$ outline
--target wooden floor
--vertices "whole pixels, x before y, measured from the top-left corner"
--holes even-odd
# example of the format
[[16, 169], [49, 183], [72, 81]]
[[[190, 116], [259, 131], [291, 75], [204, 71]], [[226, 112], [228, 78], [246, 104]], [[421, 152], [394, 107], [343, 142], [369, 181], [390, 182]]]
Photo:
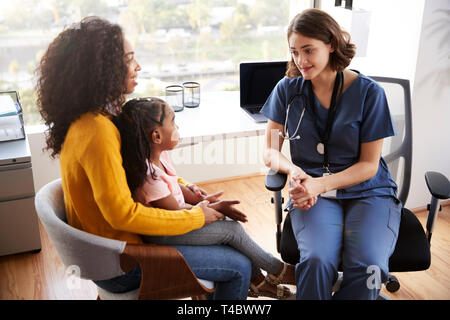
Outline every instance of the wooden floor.
[[[0, 257], [0, 299], [96, 299], [97, 293], [95, 285], [90, 281], [82, 280], [78, 283], [73, 280], [66, 271], [47, 235], [41, 225], [42, 252], [38, 253], [26, 253]], [[432, 241], [432, 261], [431, 266], [427, 271], [394, 274], [400, 279], [401, 287], [399, 291], [391, 295], [383, 288], [382, 292], [393, 300], [401, 299], [413, 300], [432, 299], [450, 300], [450, 207], [446, 205], [440, 213]], [[279, 257], [275, 244], [275, 224], [273, 206], [270, 202], [271, 193], [264, 188], [264, 176], [253, 176], [233, 180], [209, 182], [198, 184], [210, 193], [221, 190], [225, 191], [224, 198], [241, 200], [240, 209], [248, 214], [249, 221], [244, 226], [248, 233], [266, 250]], [[424, 226], [426, 222], [426, 212], [418, 212], [417, 216]], [[285, 189], [284, 194], [288, 194]]]

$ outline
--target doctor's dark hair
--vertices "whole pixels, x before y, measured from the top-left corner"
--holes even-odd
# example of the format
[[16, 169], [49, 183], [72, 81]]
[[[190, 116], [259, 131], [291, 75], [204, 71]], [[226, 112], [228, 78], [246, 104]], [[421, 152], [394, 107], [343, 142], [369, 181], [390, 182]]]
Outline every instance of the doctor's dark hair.
[[64, 141], [70, 125], [82, 115], [89, 112], [108, 115], [120, 112], [125, 99], [123, 95], [128, 71], [124, 56], [124, 42], [122, 30], [120, 26], [98, 17], [87, 17], [65, 29], [50, 43], [36, 70], [37, 80], [36, 86], [37, 98], [36, 104], [45, 123], [49, 129], [46, 133], [46, 149], [50, 151], [53, 158], [60, 153]]
[[[334, 50], [334, 52], [330, 53], [329, 63], [332, 70], [337, 71], [343, 71], [350, 63], [355, 54], [355, 45], [350, 42], [350, 34], [342, 29], [336, 21], [327, 13], [319, 9], [314, 8], [305, 10], [295, 16], [288, 26], [287, 35], [288, 41], [293, 32], [299, 33], [306, 37], [312, 38], [320, 40], [326, 44], [330, 44]], [[288, 63], [286, 75], [289, 78], [294, 78], [302, 75], [295, 64], [292, 58]]]
[[147, 160], [150, 166], [150, 173], [154, 179], [154, 170], [150, 164], [151, 148], [150, 140], [152, 131], [156, 128], [162, 126], [166, 115], [166, 108], [167, 104], [163, 99], [153, 98], [143, 98], [130, 100], [123, 106], [122, 111], [119, 115], [113, 118], [113, 122], [119, 130], [121, 138], [121, 153], [123, 160], [123, 166], [126, 172], [127, 182], [131, 192], [134, 192], [136, 188], [142, 185], [147, 175]]

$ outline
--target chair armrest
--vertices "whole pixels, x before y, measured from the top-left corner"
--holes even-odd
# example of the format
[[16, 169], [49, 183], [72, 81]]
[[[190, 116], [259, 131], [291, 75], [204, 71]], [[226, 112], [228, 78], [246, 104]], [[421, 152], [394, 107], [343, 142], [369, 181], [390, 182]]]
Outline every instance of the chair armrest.
[[430, 244], [435, 225], [437, 221], [438, 213], [441, 209], [440, 202], [442, 200], [448, 199], [450, 195], [450, 184], [447, 178], [443, 175], [437, 172], [430, 171], [425, 173], [425, 179], [429, 190], [432, 195], [431, 202], [427, 207], [428, 211], [428, 215], [426, 227], [426, 235]]
[[450, 183], [448, 179], [442, 174], [437, 172], [429, 171], [425, 173], [425, 178], [427, 186], [429, 190], [433, 197], [440, 199], [448, 199], [450, 196]]
[[281, 236], [282, 232], [281, 225], [283, 217], [282, 210], [282, 204], [284, 201], [281, 190], [283, 189], [286, 183], [287, 179], [287, 175], [282, 173], [278, 173], [272, 170], [267, 173], [265, 181], [265, 185], [267, 189], [274, 192], [274, 196], [272, 198], [272, 203], [274, 203], [275, 211], [276, 233], [276, 241], [277, 251], [281, 253]]
[[176, 299], [202, 295], [215, 291], [213, 289], [209, 289], [199, 282], [182, 255], [174, 247], [146, 244], [134, 245], [136, 244], [127, 244], [120, 258], [121, 269], [126, 272], [140, 265], [142, 272], [142, 276], [137, 300], [152, 299]]
[[283, 189], [286, 183], [287, 179], [287, 175], [282, 173], [278, 173], [270, 169], [266, 176], [265, 183], [265, 185], [268, 190], [275, 191], [279, 191]]

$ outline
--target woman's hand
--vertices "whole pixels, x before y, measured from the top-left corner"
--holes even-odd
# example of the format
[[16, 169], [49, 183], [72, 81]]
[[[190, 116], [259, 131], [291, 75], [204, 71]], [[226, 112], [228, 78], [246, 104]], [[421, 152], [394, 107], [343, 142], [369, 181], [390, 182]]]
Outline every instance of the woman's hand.
[[197, 204], [197, 206], [201, 208], [203, 212], [205, 217], [205, 221], [204, 225], [207, 225], [218, 220], [224, 219], [224, 215], [213, 208], [209, 207], [209, 202], [205, 200]]
[[226, 216], [236, 221], [246, 222], [248, 221], [246, 215], [242, 212], [234, 207], [233, 205], [238, 204], [241, 202], [238, 200], [220, 200], [220, 201], [210, 204], [209, 203], [209, 207], [214, 209], [220, 212]]
[[324, 192], [324, 186], [320, 178], [314, 178], [308, 175], [303, 179], [296, 177], [292, 178], [292, 186], [289, 192], [292, 201], [295, 208], [298, 208], [302, 210], [307, 210], [313, 206], [314, 206], [317, 201], [317, 196], [323, 192]]

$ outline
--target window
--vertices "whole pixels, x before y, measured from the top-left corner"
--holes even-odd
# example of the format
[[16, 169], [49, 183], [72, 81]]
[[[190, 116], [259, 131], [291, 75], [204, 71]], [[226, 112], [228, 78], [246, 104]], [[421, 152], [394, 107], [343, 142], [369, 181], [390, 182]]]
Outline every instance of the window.
[[185, 81], [196, 81], [200, 83], [202, 91], [239, 90], [238, 64], [243, 61], [265, 61], [286, 60], [288, 54], [285, 31], [291, 17], [302, 10], [311, 6], [311, 1], [287, 0], [103, 0], [96, 1], [85, 0], [12, 0], [0, 2], [0, 91], [15, 90], [19, 91], [24, 111], [25, 124], [39, 124], [40, 118], [35, 105], [34, 72], [40, 58], [49, 44], [64, 27], [89, 15], [96, 15], [120, 24], [124, 29], [127, 36], [134, 44], [137, 58], [142, 68], [139, 83], [134, 96], [163, 95], [165, 86], [172, 84], [179, 84]]
[[350, 64], [350, 68], [358, 70], [368, 76], [381, 76], [402, 78], [410, 80], [412, 90], [414, 87], [414, 81], [423, 16], [424, 0], [411, 1], [407, 0], [379, 0], [375, 1], [367, 0], [352, 0], [353, 10], [344, 9], [346, 0], [342, 0], [342, 7], [335, 7], [335, 0], [321, 0], [321, 8], [333, 16], [342, 27], [351, 34], [352, 41], [357, 47], [355, 57]]

